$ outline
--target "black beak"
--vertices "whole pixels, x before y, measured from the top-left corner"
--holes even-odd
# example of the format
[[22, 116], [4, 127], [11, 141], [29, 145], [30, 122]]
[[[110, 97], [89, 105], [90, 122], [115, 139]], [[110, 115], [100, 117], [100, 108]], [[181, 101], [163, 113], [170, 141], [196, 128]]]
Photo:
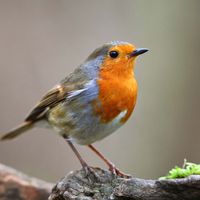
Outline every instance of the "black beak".
[[150, 51], [148, 49], [144, 48], [139, 48], [135, 50], [131, 53], [131, 55], [129, 56], [134, 57], [140, 55], [147, 52], [148, 51]]

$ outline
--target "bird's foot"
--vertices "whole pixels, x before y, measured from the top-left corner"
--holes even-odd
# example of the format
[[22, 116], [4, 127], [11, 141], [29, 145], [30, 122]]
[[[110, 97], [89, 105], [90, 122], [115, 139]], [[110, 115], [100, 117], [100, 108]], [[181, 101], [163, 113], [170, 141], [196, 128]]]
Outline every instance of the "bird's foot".
[[95, 170], [96, 169], [90, 166], [86, 165], [82, 167], [84, 168], [83, 169], [85, 173], [85, 175], [89, 180], [94, 181], [92, 180], [99, 181], [100, 180], [100, 176], [98, 174]]
[[126, 174], [118, 169], [119, 168], [116, 168], [114, 164], [111, 164], [109, 168], [109, 172], [110, 170], [112, 174], [113, 172], [113, 175], [118, 176], [122, 178], [128, 179], [132, 177], [131, 175], [127, 174]]

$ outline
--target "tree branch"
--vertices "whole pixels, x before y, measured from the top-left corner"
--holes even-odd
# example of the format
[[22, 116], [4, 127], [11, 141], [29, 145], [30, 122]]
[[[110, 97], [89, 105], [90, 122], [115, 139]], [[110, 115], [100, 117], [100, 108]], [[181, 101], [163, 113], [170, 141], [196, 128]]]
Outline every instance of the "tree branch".
[[86, 175], [85, 171], [81, 170], [72, 172], [58, 182], [53, 188], [50, 194], [50, 189], [54, 185], [24, 175], [19, 172], [3, 165], [0, 165], [0, 200], [47, 200], [49, 195], [49, 200], [112, 200], [177, 200], [200, 200], [200, 175], [195, 175], [180, 179], [168, 180], [147, 180], [135, 178], [125, 179], [114, 176], [108, 171], [100, 169], [93, 168], [93, 170]]
[[0, 200], [44, 200], [48, 199], [49, 194], [50, 196], [51, 188], [54, 186], [51, 184], [32, 177], [29, 177], [7, 166], [0, 164]]
[[132, 200], [200, 200], [200, 175], [191, 176], [187, 178], [178, 179], [170, 180], [146, 180], [137, 178], [125, 179], [118, 177], [114, 177], [110, 172], [100, 169], [94, 169], [95, 175], [91, 173], [87, 176], [83, 170], [73, 172], [62, 179], [55, 185], [49, 198], [49, 200], [70, 200], [74, 199], [83, 200], [91, 200], [93, 199], [98, 200], [102, 199], [111, 200], [127, 199]]

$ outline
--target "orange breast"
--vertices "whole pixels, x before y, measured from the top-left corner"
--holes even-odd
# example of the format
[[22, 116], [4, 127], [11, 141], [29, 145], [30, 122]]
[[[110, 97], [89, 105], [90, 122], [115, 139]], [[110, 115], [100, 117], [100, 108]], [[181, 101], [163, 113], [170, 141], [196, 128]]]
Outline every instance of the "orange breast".
[[137, 83], [134, 77], [133, 72], [133, 66], [131, 66], [132, 68], [129, 72], [125, 71], [113, 74], [110, 70], [105, 69], [105, 68], [100, 71], [100, 79], [98, 80], [99, 92], [98, 100], [94, 102], [94, 108], [96, 115], [100, 116], [102, 122], [106, 123], [111, 121], [117, 117], [121, 112], [126, 111], [126, 115], [122, 118], [120, 122], [123, 123], [127, 121], [127, 120], [130, 116], [133, 110], [136, 103], [137, 95]]

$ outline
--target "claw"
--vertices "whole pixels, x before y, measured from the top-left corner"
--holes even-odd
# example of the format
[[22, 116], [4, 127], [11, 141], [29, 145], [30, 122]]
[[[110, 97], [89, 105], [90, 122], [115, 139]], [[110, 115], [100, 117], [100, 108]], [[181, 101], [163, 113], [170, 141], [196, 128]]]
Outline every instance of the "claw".
[[113, 163], [112, 162], [109, 168], [109, 172], [110, 170], [114, 176], [115, 175], [116, 177], [116, 175], [122, 178], [128, 179], [132, 177], [131, 175], [127, 174], [126, 174], [118, 169], [118, 167], [117, 169]]
[[98, 175], [99, 174], [94, 171], [96, 170], [92, 168], [94, 167], [91, 167], [87, 165], [88, 166], [84, 166], [83, 169], [85, 171], [85, 175], [88, 179], [92, 179], [91, 178], [96, 180], [94, 181], [99, 181], [100, 180], [100, 176]]

